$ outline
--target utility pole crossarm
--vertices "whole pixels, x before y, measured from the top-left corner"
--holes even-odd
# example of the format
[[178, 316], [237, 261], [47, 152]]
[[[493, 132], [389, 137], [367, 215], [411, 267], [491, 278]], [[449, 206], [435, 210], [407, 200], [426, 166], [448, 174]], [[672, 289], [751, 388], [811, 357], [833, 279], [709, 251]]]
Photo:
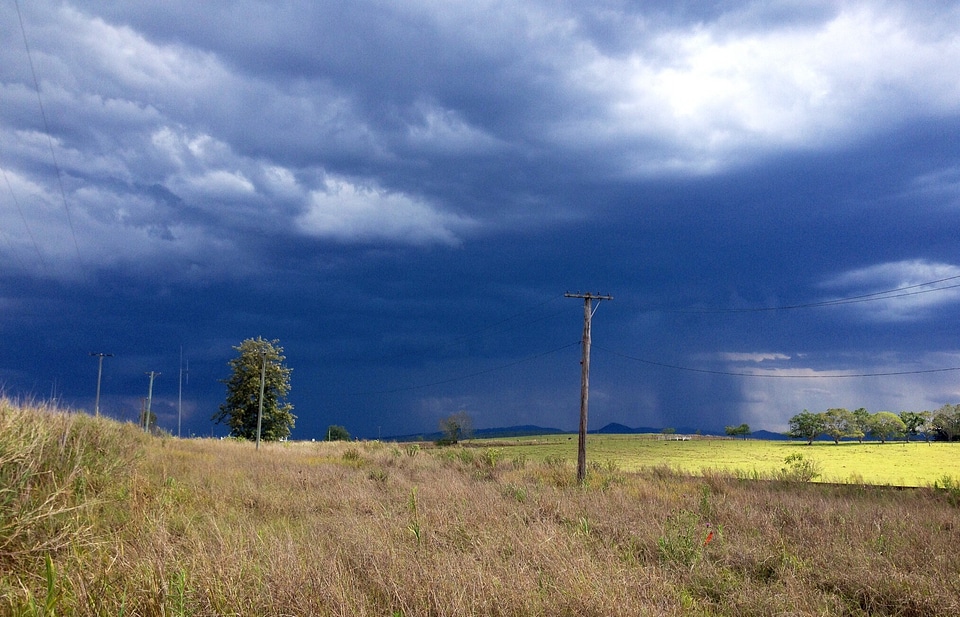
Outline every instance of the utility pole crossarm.
[[566, 292], [563, 297], [572, 298], [577, 298], [595, 300], [612, 300], [614, 299], [612, 295], [597, 294], [587, 293], [574, 293]]

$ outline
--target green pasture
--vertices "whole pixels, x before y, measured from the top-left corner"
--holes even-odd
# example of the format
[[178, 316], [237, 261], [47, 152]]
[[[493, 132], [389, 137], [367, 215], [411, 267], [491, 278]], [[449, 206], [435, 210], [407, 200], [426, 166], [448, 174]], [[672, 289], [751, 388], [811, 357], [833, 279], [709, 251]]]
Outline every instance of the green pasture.
[[[960, 480], [960, 443], [891, 442], [887, 443], [844, 441], [839, 444], [823, 441], [808, 445], [803, 441], [773, 441], [692, 437], [688, 442], [662, 439], [655, 435], [589, 435], [587, 439], [587, 461], [604, 465], [611, 461], [625, 471], [636, 471], [662, 466], [696, 474], [711, 470], [718, 470], [747, 477], [766, 477], [785, 466], [784, 459], [795, 452], [817, 462], [823, 472], [818, 481], [903, 486], [929, 486], [946, 476]], [[472, 441], [473, 446], [504, 448], [504, 457], [508, 460], [522, 455], [532, 462], [560, 458], [575, 464], [577, 457], [577, 435], [551, 435], [547, 436]]]

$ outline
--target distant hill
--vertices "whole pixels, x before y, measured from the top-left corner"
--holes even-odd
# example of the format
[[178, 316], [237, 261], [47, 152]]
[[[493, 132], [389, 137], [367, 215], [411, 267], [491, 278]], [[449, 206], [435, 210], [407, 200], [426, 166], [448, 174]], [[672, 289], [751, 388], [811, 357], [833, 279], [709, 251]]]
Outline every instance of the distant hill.
[[[473, 438], [504, 438], [567, 433], [568, 431], [550, 427], [542, 427], [534, 425], [522, 425], [517, 426], [477, 429], [473, 431]], [[438, 431], [431, 433], [422, 433], [387, 437], [383, 441], [395, 441], [399, 442], [416, 441], [436, 441], [443, 437], [443, 433]]]
[[[568, 431], [551, 427], [543, 427], [535, 425], [521, 425], [517, 426], [477, 429], [473, 431], [473, 437], [480, 439], [520, 437], [541, 435], [564, 434], [573, 434], [577, 431]], [[647, 427], [631, 427], [618, 423], [609, 423], [601, 428], [588, 433], [593, 434], [662, 434], [663, 428]], [[438, 432], [403, 435], [386, 437], [384, 441], [406, 442], [411, 441], [436, 441], [444, 435]], [[726, 436], [724, 431], [710, 430], [701, 430], [690, 427], [679, 427], [673, 430], [677, 435], [688, 435], [699, 434], [711, 436]], [[765, 440], [784, 440], [789, 439], [784, 434], [763, 430], [758, 430], [749, 434], [747, 438]]]
[[748, 436], [751, 438], [765, 440], [786, 440], [791, 439], [782, 433], [773, 432], [765, 430], [759, 430], [753, 432]]
[[631, 434], [654, 433], [660, 433], [662, 429], [658, 429], [647, 427], [632, 428], [618, 423], [609, 423], [600, 429], [589, 432], [599, 434]]
[[[598, 434], [657, 434], [662, 433], [663, 428], [643, 427], [633, 428], [617, 423], [610, 423], [600, 429], [590, 432]], [[725, 431], [709, 430], [701, 430], [689, 427], [677, 427], [673, 432], [679, 435], [686, 435], [699, 434], [713, 436], [726, 436]], [[750, 433], [747, 437], [752, 439], [769, 440], [785, 440], [790, 439], [783, 434], [764, 430], [758, 430]]]
[[[595, 431], [590, 431], [591, 433], [602, 434], [657, 434], [662, 433], [663, 428], [643, 427], [633, 428], [617, 423], [611, 423]], [[684, 435], [700, 434], [705, 435], [725, 435], [724, 431], [718, 431], [702, 430], [689, 427], [676, 427], [673, 432], [677, 434]]]
[[561, 434], [569, 432], [560, 429], [533, 425], [522, 425], [509, 427], [481, 429], [473, 430], [474, 437], [479, 438], [521, 437], [526, 436], [556, 434]]

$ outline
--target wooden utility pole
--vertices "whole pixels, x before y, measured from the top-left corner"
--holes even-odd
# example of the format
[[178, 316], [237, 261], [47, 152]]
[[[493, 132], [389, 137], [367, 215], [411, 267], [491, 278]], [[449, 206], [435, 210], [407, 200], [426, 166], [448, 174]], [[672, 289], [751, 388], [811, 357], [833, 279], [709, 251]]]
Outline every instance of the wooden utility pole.
[[266, 349], [261, 349], [261, 371], [260, 388], [259, 405], [257, 421], [256, 444], [255, 449], [259, 451], [259, 447], [261, 439], [261, 429], [264, 403], [265, 383], [266, 353]]
[[182, 394], [184, 378], [184, 374], [186, 371], [187, 383], [189, 383], [189, 361], [187, 361], [186, 370], [184, 370], [183, 361], [183, 351], [181, 345], [180, 352], [179, 377], [178, 396], [178, 426], [177, 435], [179, 439], [181, 437], [182, 415]]
[[586, 454], [585, 443], [586, 439], [589, 389], [589, 373], [591, 334], [591, 319], [595, 309], [591, 309], [592, 301], [613, 300], [613, 296], [587, 293], [565, 293], [564, 296], [570, 298], [584, 298], [584, 325], [582, 342], [580, 415], [578, 453], [577, 481], [582, 484], [585, 478], [586, 470]]
[[152, 400], [154, 379], [162, 373], [152, 371], [146, 374], [150, 377], [147, 401], [146, 406], [144, 422], [144, 431], [149, 433], [150, 418], [151, 414]]
[[98, 352], [90, 352], [90, 356], [98, 356], [98, 371], [97, 386], [95, 404], [95, 417], [99, 417], [100, 405], [101, 382], [103, 361], [104, 357], [112, 357], [113, 354]]

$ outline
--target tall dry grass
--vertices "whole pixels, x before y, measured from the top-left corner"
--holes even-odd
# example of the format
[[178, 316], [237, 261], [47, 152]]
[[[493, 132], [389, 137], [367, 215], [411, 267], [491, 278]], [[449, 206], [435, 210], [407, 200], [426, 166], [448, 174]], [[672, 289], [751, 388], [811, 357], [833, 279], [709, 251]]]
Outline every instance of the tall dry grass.
[[[784, 482], [747, 482], [717, 474], [692, 479], [663, 468], [642, 475], [621, 473], [614, 465], [591, 468], [585, 487], [574, 484], [575, 470], [557, 459], [534, 465], [498, 450], [434, 449], [379, 443], [265, 444], [258, 453], [249, 443], [139, 438], [140, 457], [127, 457], [115, 482], [83, 494], [97, 502], [81, 523], [83, 543], [50, 551], [57, 575], [57, 610], [64, 614], [139, 615], [444, 615], [960, 615], [960, 511], [941, 491], [825, 486]], [[4, 562], [4, 608], [10, 612], [26, 612], [46, 593], [40, 553]], [[125, 435], [123, 426], [96, 424], [99, 432]], [[62, 419], [40, 413], [40, 424]]]
[[102, 496], [108, 493], [107, 485], [115, 481], [115, 474], [129, 463], [140, 444], [138, 439], [111, 422], [101, 422], [85, 415], [64, 413], [47, 405], [25, 405], [0, 397], [0, 566], [9, 568], [23, 561], [40, 558], [82, 545], [95, 537], [93, 516]]

